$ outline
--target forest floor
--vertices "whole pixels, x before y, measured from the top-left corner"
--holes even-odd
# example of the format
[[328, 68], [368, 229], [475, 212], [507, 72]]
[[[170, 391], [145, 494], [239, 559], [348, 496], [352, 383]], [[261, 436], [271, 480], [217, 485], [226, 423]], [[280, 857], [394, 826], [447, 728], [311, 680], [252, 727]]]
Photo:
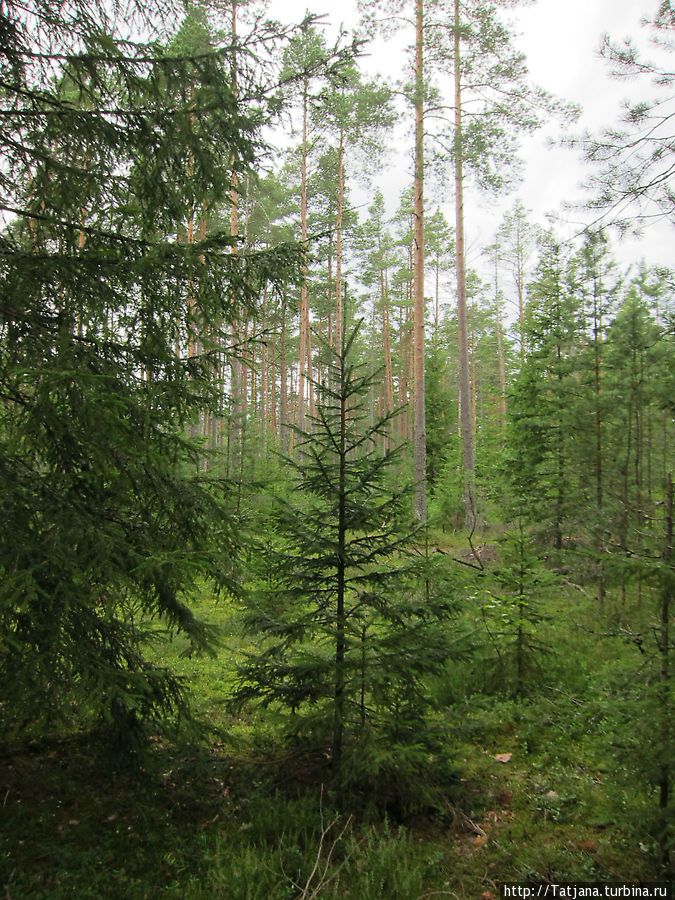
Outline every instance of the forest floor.
[[156, 735], [140, 766], [116, 766], [97, 735], [45, 738], [3, 749], [0, 755], [0, 879], [3, 900], [42, 898], [46, 900], [177, 898], [184, 900], [306, 900], [317, 897], [351, 900], [420, 900], [435, 897], [494, 900], [502, 882], [654, 882], [663, 880], [652, 825], [655, 793], [634, 774], [639, 770], [631, 729], [618, 731], [619, 714], [605, 705], [614, 678], [638, 665], [640, 653], [627, 642], [602, 644], [593, 631], [598, 612], [584, 593], [571, 590], [548, 599], [548, 611], [555, 638], [551, 661], [532, 694], [519, 700], [488, 688], [487, 655], [447, 673], [453, 689], [436, 686], [449, 711], [441, 713], [454, 780], [441, 807], [392, 814], [365, 807], [337, 810], [330, 793], [324, 794], [315, 772], [303, 770], [303, 762], [279, 751], [273, 728], [246, 717], [232, 719], [222, 703], [232, 678], [232, 663], [246, 641], [233, 625], [235, 610], [204, 596], [200, 613], [222, 627], [226, 644], [217, 658], [184, 658], [179, 641], [164, 647], [161, 658], [177, 667], [193, 685], [195, 714], [212, 729], [200, 742], [180, 744]]

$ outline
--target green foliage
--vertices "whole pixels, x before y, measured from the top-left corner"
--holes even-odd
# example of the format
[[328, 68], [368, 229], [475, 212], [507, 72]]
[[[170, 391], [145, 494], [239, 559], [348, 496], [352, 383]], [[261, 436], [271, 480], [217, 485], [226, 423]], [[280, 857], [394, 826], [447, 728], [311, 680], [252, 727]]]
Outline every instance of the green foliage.
[[498, 568], [488, 576], [490, 585], [485, 589], [487, 596], [481, 611], [484, 625], [496, 658], [494, 662], [495, 682], [501, 692], [518, 697], [534, 689], [542, 672], [541, 656], [548, 650], [541, 637], [541, 621], [540, 598], [557, 580], [554, 574], [547, 570], [531, 548], [530, 539], [520, 518], [517, 531], [505, 533], [498, 542]]
[[425, 370], [425, 405], [427, 428], [427, 478], [433, 492], [441, 476], [447, 459], [452, 456], [457, 426], [457, 402], [445, 388], [446, 381], [450, 380], [450, 372], [444, 352], [435, 346], [427, 355]]
[[546, 523], [556, 548], [561, 549], [564, 533], [569, 529], [578, 472], [570, 467], [570, 447], [575, 438], [573, 424], [578, 393], [576, 348], [579, 320], [579, 300], [573, 288], [573, 270], [563, 248], [550, 233], [541, 239], [541, 258], [532, 284], [525, 319], [527, 356], [513, 389], [509, 405], [508, 460], [514, 513], [529, 516], [529, 521]]
[[[644, 657], [631, 635], [617, 627], [615, 637], [598, 617], [595, 602], [580, 591], [559, 585], [541, 593], [542, 628], [552, 649], [538, 691], [518, 699], [484, 695], [484, 656], [453, 662], [434, 679], [434, 690], [453, 689], [452, 706], [434, 716], [439, 738], [437, 762], [450, 764], [461, 780], [452, 787], [439, 820], [426, 800], [406, 815], [404, 828], [393, 824], [394, 809], [383, 819], [373, 803], [363, 808], [355, 795], [321, 842], [321, 835], [338, 813], [327, 789], [322, 796], [315, 779], [326, 774], [325, 759], [308, 770], [308, 758], [291, 745], [276, 759], [277, 740], [259, 741], [260, 753], [236, 751], [231, 740], [195, 752], [155, 739], [145, 774], [109, 770], [92, 738], [18, 746], [3, 751], [3, 814], [0, 877], [14, 898], [127, 897], [206, 898], [236, 896], [297, 897], [320, 858], [312, 889], [324, 881], [323, 896], [358, 900], [385, 895], [408, 900], [433, 891], [450, 891], [463, 900], [475, 900], [492, 881], [554, 876], [556, 880], [655, 881], [663, 877], [658, 852], [659, 819], [654, 814], [654, 768], [653, 687], [644, 682]], [[181, 637], [158, 649], [158, 660], [190, 678], [198, 712], [231, 733], [261, 733], [261, 719], [230, 718], [221, 702], [237, 656], [249, 647], [239, 629], [239, 602], [215, 601], [205, 590], [197, 599], [196, 611], [227, 634], [228, 649], [215, 658], [180, 656], [187, 643]], [[628, 607], [649, 651], [651, 602], [638, 611], [632, 591]], [[467, 603], [461, 616], [473, 622], [476, 609]], [[467, 824], [465, 816], [485, 831], [487, 842]], [[399, 770], [408, 792], [414, 772]], [[427, 772], [415, 790], [430, 791]], [[501, 764], [493, 756], [511, 752], [510, 762]], [[455, 633], [463, 631], [462, 619], [452, 626]], [[277, 734], [267, 721], [267, 736]]]
[[[285, 729], [297, 738], [309, 738], [311, 745], [328, 748], [336, 776], [342, 784], [397, 766], [417, 767], [423, 754], [425, 710], [428, 702], [423, 676], [439, 669], [448, 651], [444, 622], [455, 604], [449, 585], [405, 552], [413, 536], [406, 523], [406, 491], [389, 487], [384, 476], [398, 455], [397, 450], [380, 451], [377, 439], [385, 433], [389, 416], [370, 426], [365, 403], [373, 377], [350, 361], [358, 327], [334, 356], [327, 379], [319, 388], [319, 404], [309, 432], [299, 432], [298, 459], [289, 463], [296, 472], [295, 493], [277, 510], [275, 546], [266, 548], [259, 574], [262, 583], [249, 600], [248, 626], [263, 639], [262, 647], [241, 666], [235, 699], [238, 706], [253, 701], [292, 713], [284, 717]], [[345, 744], [368, 752], [368, 767], [355, 762], [350, 775], [342, 755]]]
[[[253, 306], [266, 280], [282, 280], [297, 264], [288, 248], [233, 258], [229, 238], [213, 233], [199, 245], [179, 245], [174, 240], [197, 203], [217, 203], [229, 186], [220, 166], [223, 152], [246, 165], [254, 159], [254, 122], [235, 101], [222, 55], [167, 56], [158, 49], [119, 43], [107, 30], [105, 10], [77, 3], [54, 12], [37, 3], [28, 10], [45, 51], [44, 59], [27, 51], [15, 30], [10, 44], [17, 63], [5, 69], [3, 146], [8, 163], [0, 181], [3, 205], [17, 216], [0, 236], [0, 494], [4, 528], [0, 537], [0, 675], [5, 700], [0, 715], [3, 733], [59, 718], [89, 724], [96, 719], [130, 739], [147, 723], [187, 710], [184, 686], [169, 671], [146, 661], [143, 646], [158, 635], [154, 622], [189, 637], [189, 651], [210, 648], [213, 636], [191, 614], [188, 603], [199, 578], [208, 577], [219, 587], [231, 587], [237, 543], [226, 483], [197, 474], [198, 448], [182, 436], [199, 412], [219, 402], [211, 354], [190, 352], [197, 324], [215, 336], [236, 310]], [[82, 14], [83, 30], [69, 31], [73, 12]], [[11, 4], [8, 21], [19, 15]]]

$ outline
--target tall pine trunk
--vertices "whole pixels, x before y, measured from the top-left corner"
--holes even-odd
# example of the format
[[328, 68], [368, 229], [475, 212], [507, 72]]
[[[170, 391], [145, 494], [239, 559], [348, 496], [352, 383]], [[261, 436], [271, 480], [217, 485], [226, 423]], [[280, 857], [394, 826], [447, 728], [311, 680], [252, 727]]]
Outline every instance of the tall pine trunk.
[[335, 331], [335, 346], [339, 348], [342, 346], [342, 331], [343, 319], [342, 296], [342, 230], [344, 195], [344, 130], [340, 129], [338, 152], [338, 182], [336, 228], [336, 304]]
[[499, 377], [500, 387], [500, 400], [499, 404], [500, 416], [500, 428], [503, 440], [505, 436], [507, 412], [506, 387], [505, 360], [503, 342], [502, 308], [499, 287], [498, 264], [498, 245], [495, 243], [495, 254], [494, 258], [495, 266], [494, 276], [495, 280], [495, 310], [496, 332]]
[[463, 179], [462, 117], [461, 106], [460, 35], [459, 0], [455, 0], [454, 19], [454, 51], [455, 137], [455, 188], [456, 210], [456, 261], [458, 340], [459, 364], [459, 397], [464, 487], [465, 522], [468, 530], [473, 531], [476, 524], [476, 508], [474, 484], [475, 456], [472, 423], [467, 326], [464, 222]]
[[[601, 364], [600, 345], [602, 325], [599, 304], [599, 291], [597, 281], [594, 275], [593, 298], [594, 359], [595, 444], [595, 477], [596, 483], [597, 529], [596, 548], [599, 555], [601, 548], [602, 519], [603, 501], [603, 455], [601, 399]], [[598, 599], [600, 610], [604, 609], [605, 587], [604, 568], [602, 562], [598, 564]]]
[[[240, 356], [239, 323], [237, 317], [233, 316], [230, 332], [231, 344], [231, 390], [232, 402], [230, 418], [230, 436], [228, 442], [228, 454], [233, 457], [233, 464], [236, 469], [241, 463], [242, 455], [242, 427], [243, 423], [242, 402], [242, 380], [243, 374]], [[239, 224], [238, 207], [239, 201], [238, 176], [234, 166], [236, 161], [232, 156], [231, 163], [232, 167], [230, 185], [231, 208], [230, 213], [230, 235], [232, 239], [232, 254], [237, 255], [237, 241], [239, 234]], [[233, 43], [232, 74], [232, 89], [235, 96], [237, 91], [237, 62], [236, 58], [237, 12], [237, 1], [232, 2], [231, 35]]]
[[385, 399], [385, 408], [387, 414], [392, 413], [394, 409], [393, 380], [393, 375], [391, 349], [390, 317], [388, 287], [388, 281], [386, 273], [381, 266], [380, 273], [380, 282], [382, 313], [382, 340], [384, 363], [385, 389], [384, 393]]
[[288, 453], [288, 431], [287, 427], [289, 422], [288, 405], [288, 376], [287, 351], [286, 306], [285, 298], [281, 297], [281, 304], [280, 349], [280, 392], [279, 415], [279, 429], [280, 445], [284, 453]]
[[[305, 395], [306, 367], [308, 356], [309, 319], [307, 279], [307, 260], [304, 256], [302, 266], [302, 277], [300, 311], [299, 338], [299, 370], [297, 412], [297, 424], [300, 429], [304, 429], [305, 421]], [[309, 76], [305, 73], [303, 80], [303, 118], [301, 164], [301, 237], [303, 253], [307, 252], [307, 145]], [[311, 377], [311, 372], [307, 372], [307, 376]]]
[[416, 52], [415, 75], [415, 167], [414, 190], [414, 423], [414, 441], [413, 464], [415, 487], [413, 502], [413, 512], [417, 521], [426, 521], [427, 515], [426, 486], [426, 441], [424, 364], [425, 360], [425, 328], [424, 267], [425, 254], [424, 241], [424, 104], [423, 35], [424, 15], [423, 0], [416, 0]]

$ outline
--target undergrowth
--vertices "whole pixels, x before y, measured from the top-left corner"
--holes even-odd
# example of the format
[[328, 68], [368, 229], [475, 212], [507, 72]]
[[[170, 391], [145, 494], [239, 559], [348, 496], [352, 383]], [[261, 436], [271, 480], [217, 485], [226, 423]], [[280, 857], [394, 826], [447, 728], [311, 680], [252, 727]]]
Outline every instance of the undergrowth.
[[642, 655], [635, 643], [597, 636], [610, 632], [581, 591], [571, 587], [546, 596], [541, 638], [549, 646], [546, 662], [526, 696], [514, 698], [495, 681], [494, 646], [476, 630], [476, 650], [469, 665], [454, 661], [432, 687], [438, 705], [432, 725], [439, 738], [429, 764], [439, 776], [433, 791], [411, 771], [393, 771], [370, 784], [366, 752], [349, 794], [341, 796], [331, 784], [329, 761], [302, 745], [280, 742], [273, 715], [229, 715], [224, 703], [236, 658], [246, 648], [232, 603], [203, 597], [198, 612], [220, 626], [225, 641], [218, 657], [184, 657], [179, 640], [155, 650], [157, 660], [176, 668], [191, 684], [194, 712], [204, 725], [200, 744], [183, 744], [162, 734], [152, 735], [141, 766], [126, 767], [112, 759], [102, 733], [49, 737], [4, 747], [1, 758], [2, 836], [0, 875], [6, 900], [93, 898], [226, 898], [230, 900], [300, 900], [315, 897], [355, 900], [414, 900], [434, 896], [495, 898], [501, 881], [648, 881], [663, 878], [654, 829], [655, 790], [640, 772], [644, 747], [637, 746], [629, 716], [640, 712], [620, 706], [617, 685], [633, 677]]

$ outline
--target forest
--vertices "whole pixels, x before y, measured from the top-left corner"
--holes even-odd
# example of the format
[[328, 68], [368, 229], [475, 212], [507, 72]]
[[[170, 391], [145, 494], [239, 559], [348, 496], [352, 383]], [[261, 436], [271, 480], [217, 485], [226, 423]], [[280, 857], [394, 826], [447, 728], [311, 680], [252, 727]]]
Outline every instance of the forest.
[[[675, 269], [628, 258], [621, 240], [637, 234], [647, 251], [653, 231], [675, 226], [673, 106], [675, 11], [670, 0], [636, 2], [634, 37], [598, 36], [603, 63], [641, 95], [582, 135], [575, 105], [533, 84], [513, 30], [512, 0], [358, 0], [359, 28], [337, 30], [320, 8], [291, 25], [273, 19], [268, 0], [3, 0], [0, 4], [0, 522], [0, 880], [4, 899], [426, 900], [498, 900], [507, 886], [671, 885], [675, 858], [673, 591], [673, 493]], [[585, 159], [585, 224], [573, 235], [553, 216], [544, 228], [517, 197], [520, 140], [549, 124]], [[477, 197], [509, 200], [489, 242], [478, 248], [466, 218]], [[400, 57], [397, 77], [372, 75], [382, 42]], [[390, 173], [394, 146], [404, 160], [403, 191]]]

